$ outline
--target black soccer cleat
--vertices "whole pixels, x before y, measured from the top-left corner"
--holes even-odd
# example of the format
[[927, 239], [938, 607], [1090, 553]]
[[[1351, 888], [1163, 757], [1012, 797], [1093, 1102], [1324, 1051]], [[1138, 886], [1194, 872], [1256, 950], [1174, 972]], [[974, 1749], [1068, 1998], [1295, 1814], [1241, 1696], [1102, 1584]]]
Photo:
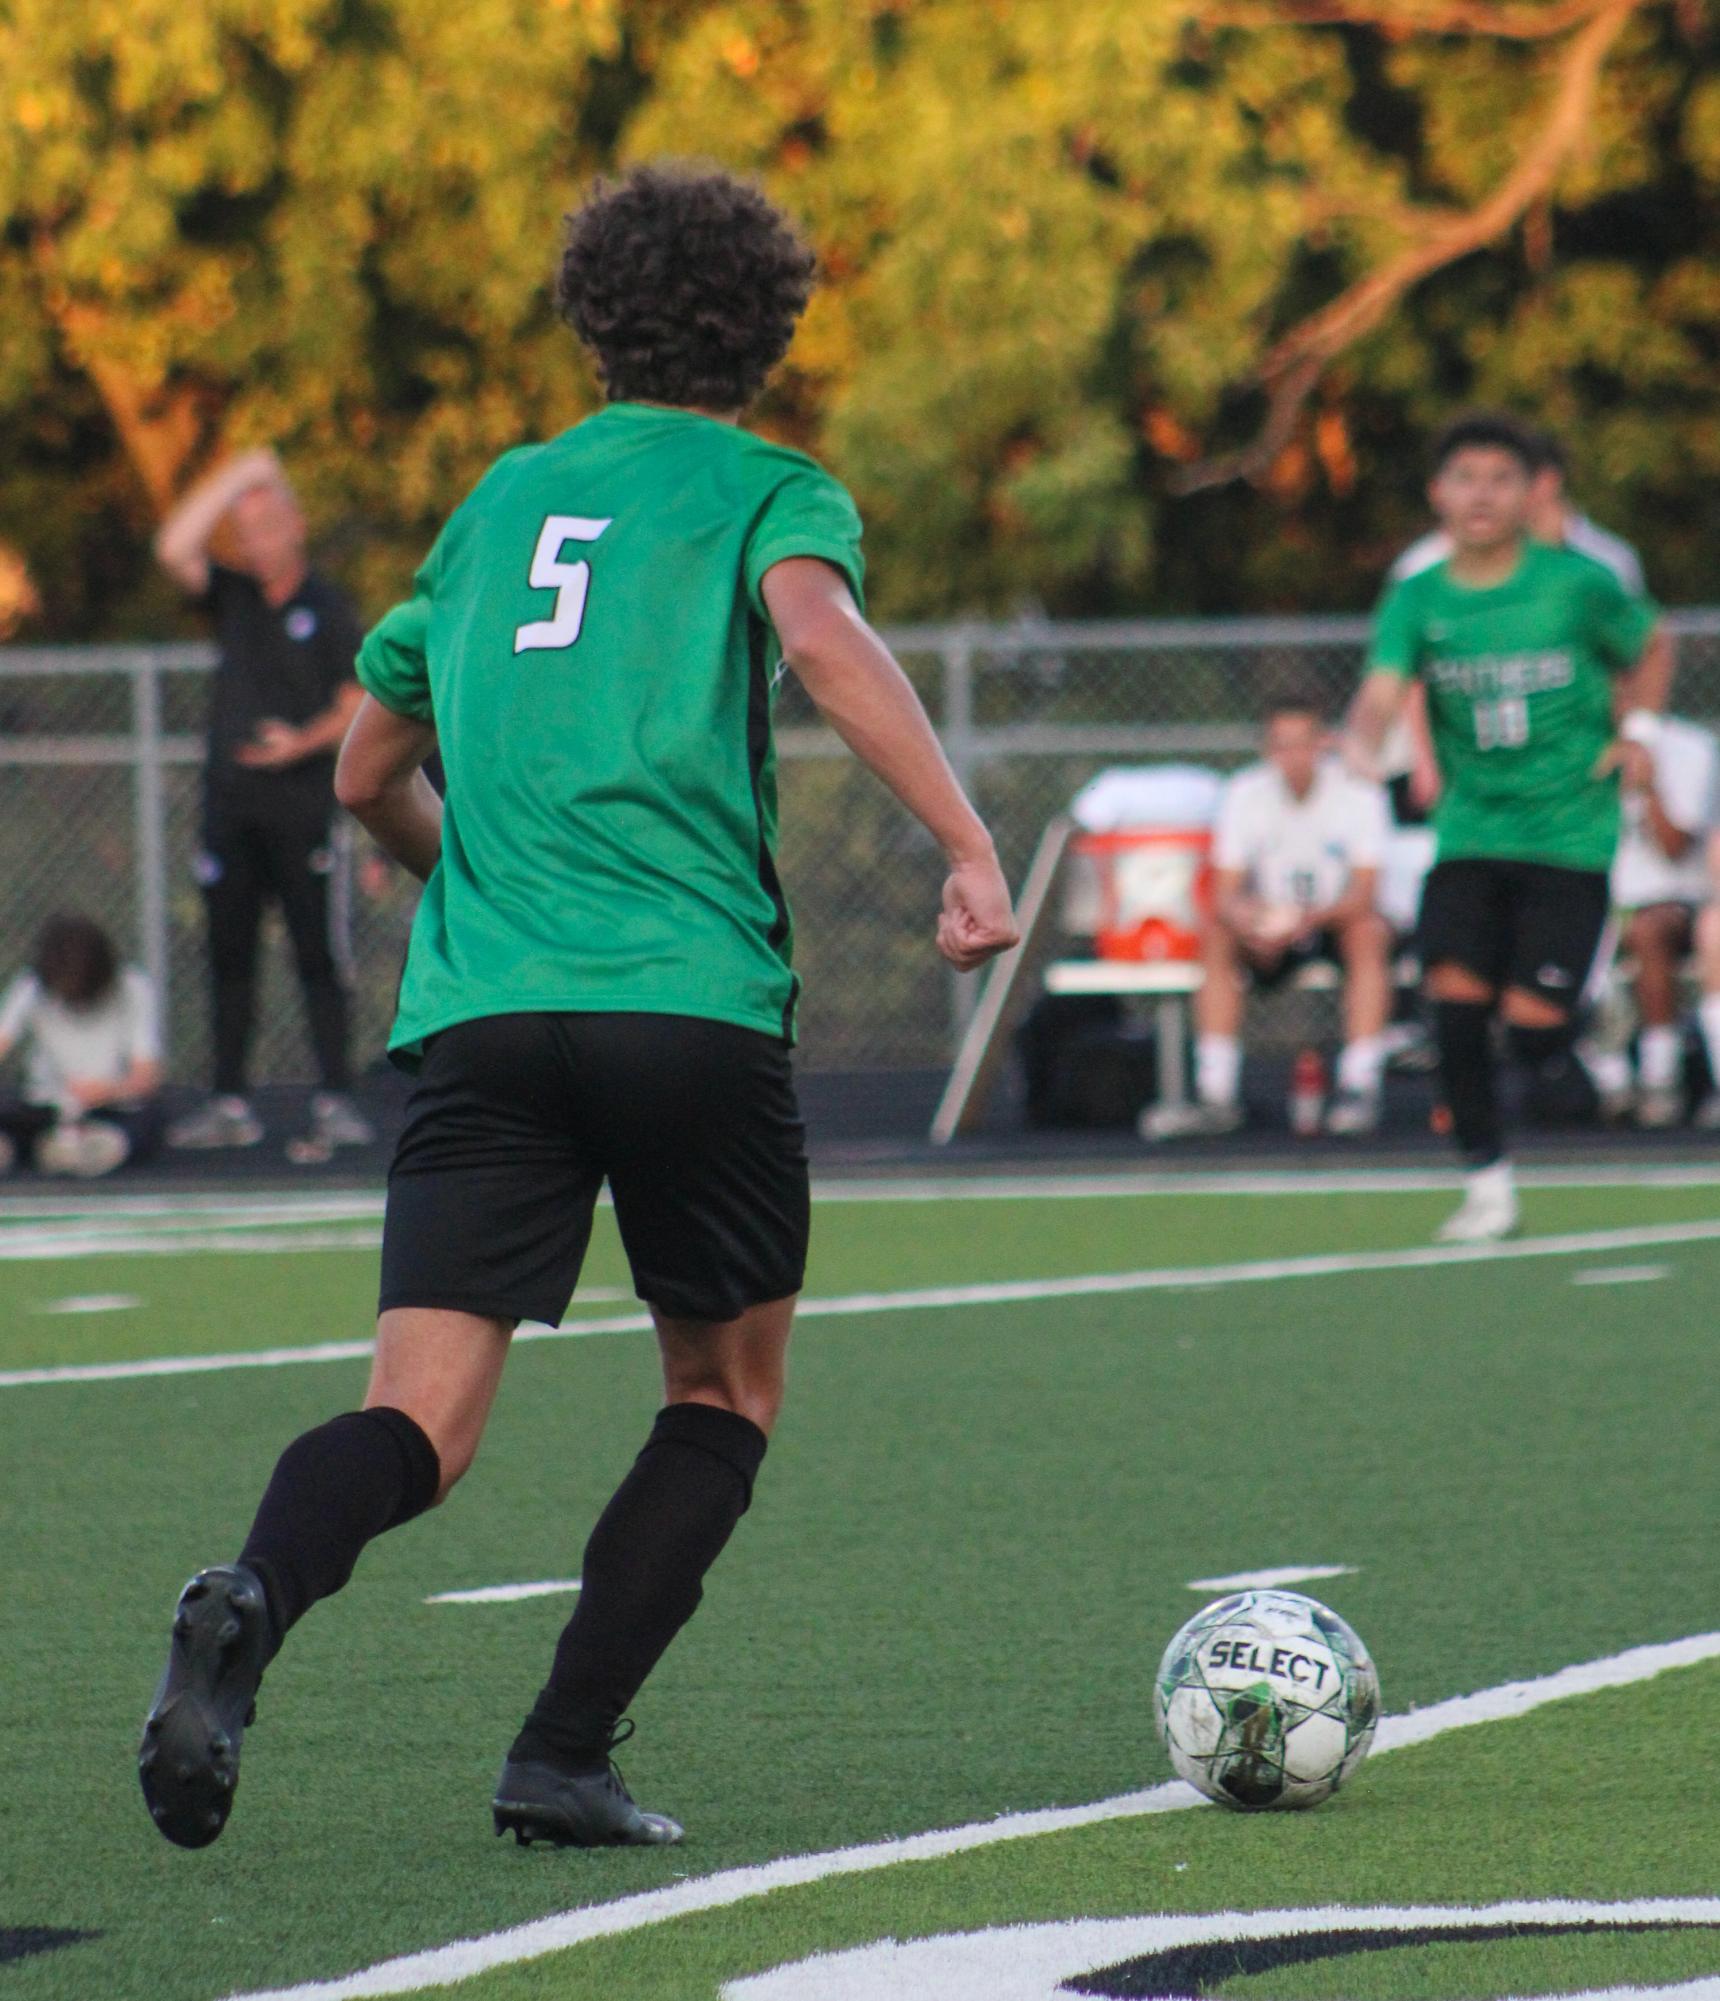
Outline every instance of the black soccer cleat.
[[504, 1765], [493, 1804], [494, 1827], [498, 1837], [511, 1830], [520, 1846], [543, 1840], [556, 1846], [673, 1845], [684, 1839], [682, 1826], [665, 1816], [640, 1810], [612, 1761], [600, 1772], [571, 1776], [546, 1763], [510, 1760]]
[[199, 1572], [185, 1587], [177, 1604], [168, 1661], [138, 1747], [138, 1771], [145, 1801], [161, 1834], [179, 1846], [198, 1849], [214, 1841], [226, 1825], [237, 1784], [243, 1732], [255, 1717], [254, 1699], [268, 1655], [268, 1620], [261, 1580], [243, 1566], [217, 1566]]

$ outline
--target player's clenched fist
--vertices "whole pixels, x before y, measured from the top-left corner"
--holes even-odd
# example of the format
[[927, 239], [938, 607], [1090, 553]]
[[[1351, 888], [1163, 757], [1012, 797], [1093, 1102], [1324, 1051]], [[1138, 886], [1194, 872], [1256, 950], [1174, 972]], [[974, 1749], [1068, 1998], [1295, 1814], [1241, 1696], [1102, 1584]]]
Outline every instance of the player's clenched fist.
[[937, 933], [938, 951], [959, 970], [971, 971], [1020, 941], [1006, 881], [994, 858], [957, 863], [945, 882]]

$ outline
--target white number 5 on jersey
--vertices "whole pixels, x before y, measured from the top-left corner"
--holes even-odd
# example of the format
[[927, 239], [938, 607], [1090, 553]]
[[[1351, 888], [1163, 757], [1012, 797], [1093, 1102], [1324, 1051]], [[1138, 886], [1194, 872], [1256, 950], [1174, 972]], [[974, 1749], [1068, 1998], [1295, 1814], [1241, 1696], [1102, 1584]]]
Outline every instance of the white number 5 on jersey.
[[589, 586], [590, 564], [585, 561], [563, 562], [563, 550], [568, 543], [593, 543], [601, 537], [613, 520], [551, 514], [543, 523], [530, 567], [529, 582], [533, 589], [554, 589], [558, 595], [550, 618], [518, 626], [513, 647], [516, 655], [528, 650], [569, 648], [580, 636]]

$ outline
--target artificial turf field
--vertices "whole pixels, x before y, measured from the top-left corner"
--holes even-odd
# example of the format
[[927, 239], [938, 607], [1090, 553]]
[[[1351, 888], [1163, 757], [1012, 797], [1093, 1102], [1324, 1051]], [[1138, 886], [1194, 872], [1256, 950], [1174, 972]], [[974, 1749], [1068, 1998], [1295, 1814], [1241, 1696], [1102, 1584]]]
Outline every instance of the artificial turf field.
[[[1452, 1192], [1351, 1179], [996, 1190], [839, 1190], [819, 1207], [808, 1298], [830, 1303], [798, 1332], [789, 1403], [752, 1511], [712, 1578], [704, 1607], [636, 1705], [628, 1781], [690, 1829], [676, 1851], [522, 1852], [490, 1836], [489, 1787], [572, 1598], [427, 1605], [444, 1592], [575, 1576], [585, 1532], [648, 1427], [656, 1383], [606, 1218], [574, 1322], [612, 1331], [521, 1344], [477, 1468], [449, 1507], [376, 1544], [347, 1595], [313, 1611], [267, 1679], [232, 1826], [211, 1851], [174, 1851], [148, 1825], [131, 1764], [176, 1588], [197, 1564], [231, 1557], [280, 1444], [360, 1394], [361, 1357], [236, 1366], [244, 1354], [362, 1341], [375, 1285], [372, 1203], [0, 1210], [0, 1494], [5, 1510], [5, 1778], [0, 1811], [0, 1996], [202, 2001], [327, 1981], [329, 1994], [455, 1991], [472, 2001], [551, 1997], [735, 2001], [1024, 2001], [1061, 1993], [1432, 1996], [1667, 1990], [1720, 1995], [1720, 1637], [1673, 1654], [1631, 1651], [1720, 1633], [1720, 1459], [1713, 1304], [1720, 1291], [1720, 1173], [1532, 1189], [1520, 1244], [1473, 1257], [1423, 1251]], [[1312, 1814], [1245, 1818], [1184, 1804], [1150, 1731], [1150, 1677], [1169, 1633], [1204, 1601], [1190, 1580], [1312, 1564], [1351, 1568], [1313, 1584], [1370, 1642], [1391, 1716], [1623, 1654], [1624, 1662], [1519, 1702], [1434, 1712], [1424, 1742], [1382, 1742], [1349, 1791]], [[1163, 1915], [1305, 1911], [1399, 1911], [1366, 1949], [1281, 1965], [1256, 1940], [1165, 1985]], [[995, 1817], [1139, 1795], [1105, 1812], [987, 1826]], [[1230, 1934], [1388, 1921], [1228, 1918]], [[1455, 1908], [1480, 1913], [1451, 1941], [1424, 1940]], [[427, 1958], [349, 1986], [341, 1977], [414, 1953]], [[137, 1373], [160, 1358], [204, 1358], [193, 1372]], [[570, 1913], [511, 1944], [495, 1933]]]

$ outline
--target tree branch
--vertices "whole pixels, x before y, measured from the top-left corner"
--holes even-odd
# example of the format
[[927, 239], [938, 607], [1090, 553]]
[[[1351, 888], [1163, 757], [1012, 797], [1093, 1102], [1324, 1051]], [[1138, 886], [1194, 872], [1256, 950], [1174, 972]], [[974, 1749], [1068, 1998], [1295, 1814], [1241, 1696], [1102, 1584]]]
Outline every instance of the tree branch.
[[1241, 451], [1191, 467], [1174, 480], [1174, 490], [1187, 494], [1243, 478], [1258, 479], [1290, 438], [1308, 398], [1333, 359], [1374, 327], [1425, 277], [1500, 239], [1547, 193], [1587, 128], [1598, 82], [1607, 54], [1644, 0], [1602, 0], [1561, 58], [1557, 82], [1546, 118], [1509, 173], [1471, 212], [1425, 221], [1417, 239], [1296, 327], [1273, 347], [1260, 367], [1259, 379], [1269, 391], [1268, 413], [1257, 438]]
[[1460, 35], [1519, 40], [1558, 38], [1595, 15], [1607, 0], [1545, 0], [1545, 4], [1492, 4], [1492, 0], [1391, 0], [1262, 0], [1254, 6], [1238, 0], [1238, 4], [1203, 9], [1198, 18], [1202, 26], [1233, 26], [1257, 29], [1290, 26], [1355, 26], [1371, 28], [1396, 39], [1416, 35]]
[[149, 385], [113, 353], [101, 309], [74, 297], [59, 273], [56, 246], [46, 232], [38, 235], [33, 247], [48, 314], [58, 330], [71, 359], [87, 374], [100, 396], [121, 443], [158, 517], [169, 511], [202, 440], [203, 421], [198, 392], [186, 386]]

